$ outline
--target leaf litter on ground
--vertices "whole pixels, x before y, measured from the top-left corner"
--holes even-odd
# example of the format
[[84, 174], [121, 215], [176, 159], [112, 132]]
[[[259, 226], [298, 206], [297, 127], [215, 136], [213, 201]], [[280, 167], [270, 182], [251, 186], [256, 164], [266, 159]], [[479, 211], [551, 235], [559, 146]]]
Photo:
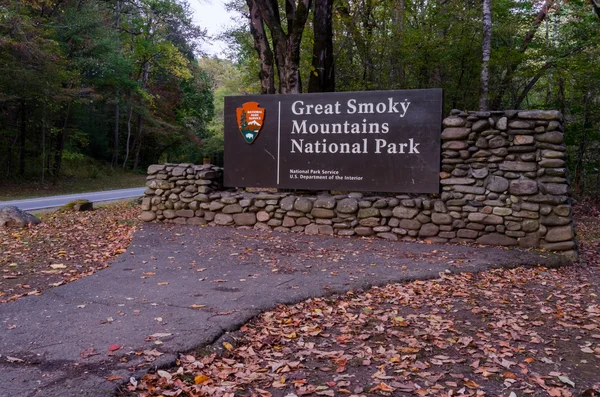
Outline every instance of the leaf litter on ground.
[[323, 298], [315, 298], [293, 305], [283, 305], [262, 314], [233, 334], [230, 342], [222, 342], [218, 353], [192, 352], [181, 354], [175, 367], [146, 375], [135, 384], [125, 385], [121, 396], [155, 397], [160, 396], [374, 396], [378, 395], [459, 396], [503, 395], [508, 396], [598, 396], [600, 392], [600, 238], [599, 212], [589, 208], [577, 214], [581, 257], [580, 263], [560, 269], [534, 268], [499, 269], [479, 273], [443, 274], [437, 279], [390, 285]]
[[23, 229], [0, 229], [0, 275], [0, 303], [12, 301], [24, 296], [41, 294], [45, 289], [58, 286], [92, 274], [108, 266], [112, 260], [125, 251], [129, 245], [137, 224], [140, 211], [139, 206], [131, 203], [119, 203], [99, 207], [93, 211], [78, 212], [74, 211], [58, 211], [51, 213], [44, 213], [41, 217], [42, 223]]

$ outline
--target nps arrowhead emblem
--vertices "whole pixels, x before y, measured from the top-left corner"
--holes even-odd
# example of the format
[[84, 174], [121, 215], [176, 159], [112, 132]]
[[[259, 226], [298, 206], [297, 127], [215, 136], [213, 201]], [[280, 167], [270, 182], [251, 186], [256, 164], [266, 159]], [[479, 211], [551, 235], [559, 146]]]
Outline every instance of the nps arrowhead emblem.
[[237, 108], [236, 111], [238, 127], [246, 143], [251, 144], [255, 141], [263, 125], [265, 114], [265, 108], [260, 108], [258, 102], [248, 102], [243, 104], [241, 108]]

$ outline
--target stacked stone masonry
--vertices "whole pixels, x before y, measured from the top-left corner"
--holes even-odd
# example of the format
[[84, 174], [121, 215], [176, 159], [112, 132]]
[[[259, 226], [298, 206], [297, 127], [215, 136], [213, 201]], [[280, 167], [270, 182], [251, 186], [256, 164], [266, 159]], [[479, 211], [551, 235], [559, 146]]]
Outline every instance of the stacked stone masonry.
[[576, 259], [576, 247], [566, 165], [566, 154], [561, 113], [556, 111], [520, 111], [470, 112], [452, 111], [451, 115], [443, 120], [441, 171], [440, 175], [441, 193], [437, 195], [368, 195], [357, 193], [333, 195], [326, 193], [253, 193], [237, 189], [222, 189], [223, 169], [210, 165], [170, 164], [149, 166], [146, 195], [142, 204], [142, 219], [192, 225], [229, 225], [244, 228], [344, 236], [371, 236], [385, 239], [407, 241], [423, 240], [440, 243], [457, 243], [466, 242], [492, 245], [546, 248]]

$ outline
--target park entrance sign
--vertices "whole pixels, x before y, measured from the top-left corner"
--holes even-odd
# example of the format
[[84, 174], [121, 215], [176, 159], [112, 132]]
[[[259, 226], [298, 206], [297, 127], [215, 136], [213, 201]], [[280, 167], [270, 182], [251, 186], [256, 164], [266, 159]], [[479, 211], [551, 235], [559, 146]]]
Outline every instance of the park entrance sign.
[[352, 92], [290, 95], [233, 96], [225, 98], [225, 129], [224, 182], [227, 187], [263, 187], [293, 189], [421, 193], [439, 193], [440, 144], [442, 113], [442, 89], [437, 89], [418, 90]]

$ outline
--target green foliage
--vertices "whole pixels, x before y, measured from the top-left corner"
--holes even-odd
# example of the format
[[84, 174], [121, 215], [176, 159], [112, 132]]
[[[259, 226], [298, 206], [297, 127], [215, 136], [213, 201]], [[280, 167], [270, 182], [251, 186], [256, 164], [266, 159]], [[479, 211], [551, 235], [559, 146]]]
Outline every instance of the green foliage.
[[[188, 5], [181, 0], [85, 1], [50, 2], [36, 0], [26, 2], [8, 1], [3, 3], [0, 21], [0, 161], [0, 178], [55, 178], [70, 173], [69, 164], [75, 161], [82, 163], [89, 158], [135, 168], [154, 162], [166, 151], [180, 157], [183, 153], [193, 154], [210, 135], [210, 126], [214, 113], [212, 80], [198, 65], [194, 55], [198, 41], [204, 38], [204, 32], [192, 23]], [[105, 169], [89, 165], [91, 177], [97, 177]]]
[[[489, 101], [497, 109], [559, 109], [565, 114], [566, 137], [569, 147], [569, 165], [576, 194], [600, 194], [600, 70], [600, 20], [589, 1], [579, 0], [566, 2], [505, 0], [494, 0], [492, 6], [492, 45], [490, 62]], [[333, 19], [336, 89], [342, 91], [434, 88], [444, 88], [444, 113], [453, 109], [474, 110], [478, 109], [482, 60], [482, 5], [480, 1], [348, 0], [334, 1]], [[227, 36], [231, 44], [232, 55], [245, 77], [258, 83], [259, 59], [254, 49], [247, 18], [240, 18], [240, 25], [230, 29]], [[309, 18], [302, 43], [300, 71], [305, 86], [311, 73], [315, 73], [311, 66], [312, 22]], [[232, 0], [228, 5], [243, 16], [248, 11], [243, 0]], [[280, 10], [284, 11], [284, 2], [279, 0]]]

